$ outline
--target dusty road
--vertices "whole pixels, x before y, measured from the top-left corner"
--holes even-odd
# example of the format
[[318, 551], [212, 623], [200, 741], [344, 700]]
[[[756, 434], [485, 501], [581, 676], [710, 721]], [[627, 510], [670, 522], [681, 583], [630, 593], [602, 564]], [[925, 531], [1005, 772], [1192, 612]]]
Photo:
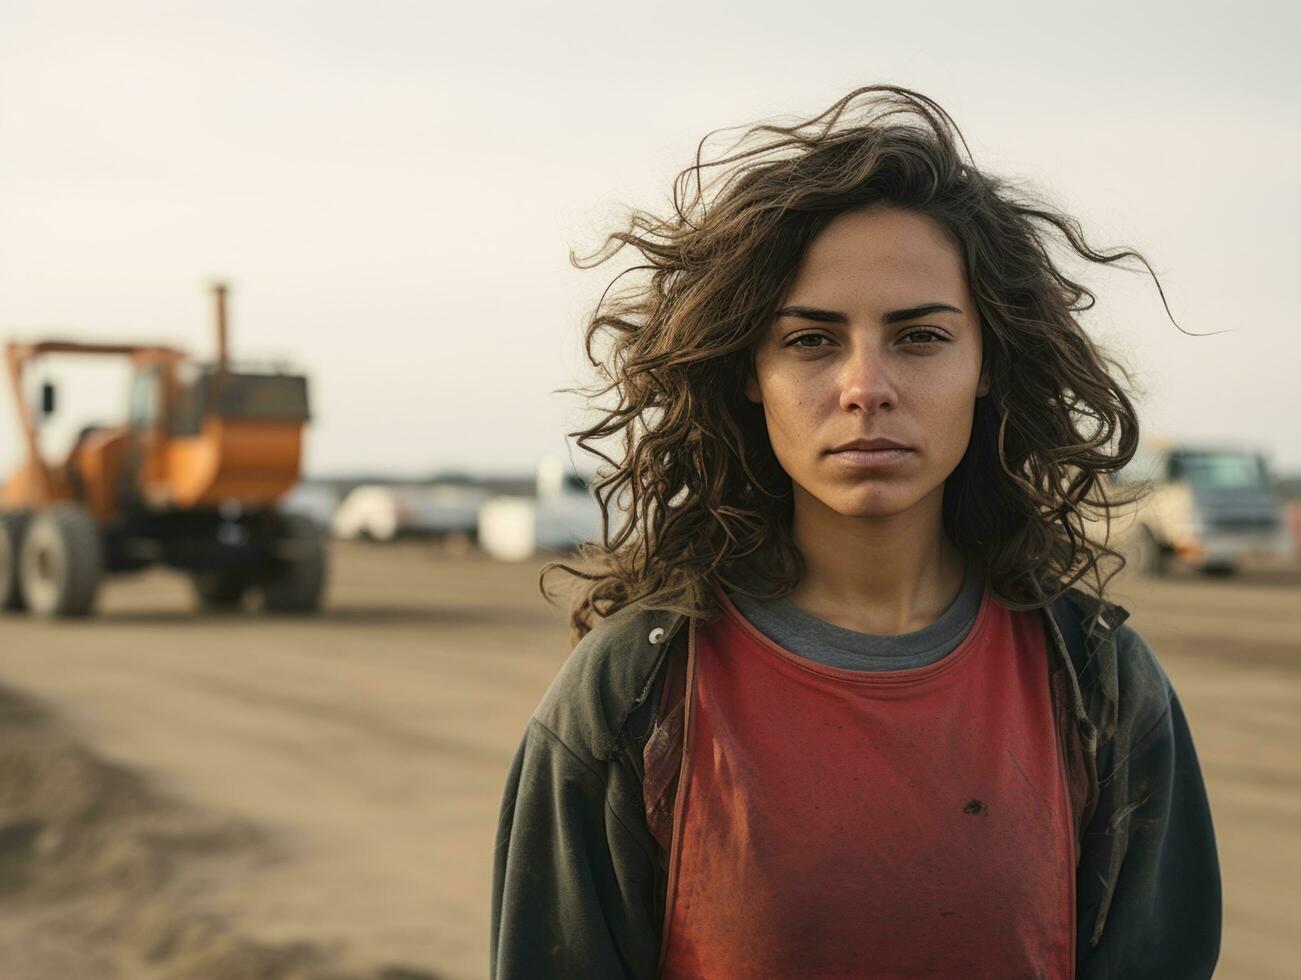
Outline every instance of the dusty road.
[[[502, 781], [524, 722], [567, 652], [566, 628], [536, 590], [537, 564], [517, 566], [443, 555], [421, 544], [393, 547], [339, 546], [327, 613], [313, 621], [269, 621], [253, 616], [195, 617], [186, 582], [163, 571], [110, 585], [96, 621], [54, 624], [0, 618], [0, 687], [49, 709], [34, 729], [19, 709], [0, 712], [17, 733], [7, 744], [36, 745], [37, 761], [8, 759], [41, 791], [20, 793], [57, 809], [69, 786], [96, 787], [120, 802], [59, 817], [36, 816], [0, 829], [0, 975], [62, 980], [93, 967], [95, 977], [326, 976], [472, 978], [486, 975], [491, 845]], [[1184, 700], [1210, 788], [1226, 884], [1226, 930], [1219, 977], [1292, 978], [1301, 955], [1301, 573], [1243, 579], [1124, 583], [1115, 593], [1162, 661]], [[60, 866], [66, 884], [36, 896], [4, 849], [20, 850], [27, 865], [67, 850], [69, 837], [109, 813], [94, 863], [71, 855]], [[86, 867], [103, 869], [92, 886], [79, 885], [76, 876]], [[128, 861], [109, 845], [135, 841]]]

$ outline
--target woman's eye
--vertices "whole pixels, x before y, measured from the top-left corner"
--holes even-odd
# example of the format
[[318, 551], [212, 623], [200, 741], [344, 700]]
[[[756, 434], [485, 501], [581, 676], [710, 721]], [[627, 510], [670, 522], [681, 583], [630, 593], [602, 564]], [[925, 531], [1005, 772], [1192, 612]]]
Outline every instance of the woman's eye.
[[[915, 329], [903, 334], [900, 341], [906, 345], [918, 347], [935, 346], [949, 342], [949, 337], [940, 331], [929, 329]], [[800, 349], [813, 350], [828, 346], [832, 339], [824, 334], [814, 333], [808, 333], [795, 336], [786, 342], [786, 346]]]
[[[944, 335], [937, 331], [924, 329], [910, 331], [904, 335], [904, 342], [920, 346], [926, 346], [938, 343], [947, 342], [948, 338]], [[920, 341], [913, 338], [922, 338]]]

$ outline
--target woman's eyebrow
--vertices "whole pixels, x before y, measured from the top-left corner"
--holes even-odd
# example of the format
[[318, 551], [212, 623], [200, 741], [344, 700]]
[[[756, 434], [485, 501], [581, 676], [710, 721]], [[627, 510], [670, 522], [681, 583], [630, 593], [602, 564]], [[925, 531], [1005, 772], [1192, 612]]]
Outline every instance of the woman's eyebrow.
[[919, 306], [890, 312], [883, 315], [882, 323], [887, 325], [923, 317], [938, 312], [949, 312], [961, 314], [962, 310], [954, 306], [943, 303], [928, 303]]
[[[938, 312], [963, 313], [960, 309], [949, 304], [934, 302], [888, 312], [881, 317], [883, 324], [888, 325], [919, 318]], [[776, 311], [774, 318], [791, 317], [821, 322], [847, 323], [848, 319], [843, 313], [804, 306], [787, 306]]]

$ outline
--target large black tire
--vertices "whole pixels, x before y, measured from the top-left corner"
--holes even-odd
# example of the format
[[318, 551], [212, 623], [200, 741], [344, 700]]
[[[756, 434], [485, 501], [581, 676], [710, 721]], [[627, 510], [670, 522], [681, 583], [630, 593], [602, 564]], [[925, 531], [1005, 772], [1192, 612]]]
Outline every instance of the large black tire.
[[250, 576], [242, 571], [217, 570], [194, 572], [192, 578], [196, 594], [203, 608], [212, 611], [227, 611], [239, 609], [250, 583]]
[[28, 521], [28, 515], [23, 513], [0, 514], [0, 610], [20, 611], [26, 608], [20, 587], [20, 569], [21, 546]]
[[277, 539], [275, 561], [263, 586], [264, 606], [266, 611], [276, 613], [305, 613], [317, 610], [321, 603], [327, 576], [328, 552], [323, 528], [314, 521], [302, 515], [290, 514], [282, 516], [281, 531]]
[[31, 612], [42, 617], [66, 617], [86, 615], [93, 611], [99, 586], [104, 574], [104, 550], [101, 532], [91, 515], [83, 508], [74, 504], [58, 504], [33, 514], [22, 544], [20, 567], [20, 585], [23, 599]]
[[1169, 556], [1153, 533], [1145, 524], [1135, 529], [1130, 548], [1130, 559], [1139, 573], [1147, 576], [1158, 577], [1165, 575], [1169, 569]]

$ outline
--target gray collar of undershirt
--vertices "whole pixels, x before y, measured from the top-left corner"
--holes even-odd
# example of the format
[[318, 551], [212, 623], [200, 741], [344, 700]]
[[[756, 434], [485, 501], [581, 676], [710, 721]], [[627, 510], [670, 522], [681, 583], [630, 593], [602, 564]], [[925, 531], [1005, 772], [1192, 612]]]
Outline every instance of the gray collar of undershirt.
[[819, 663], [844, 669], [895, 670], [924, 666], [940, 659], [959, 645], [974, 623], [984, 593], [984, 574], [975, 561], [969, 561], [963, 585], [953, 602], [936, 620], [919, 630], [894, 636], [868, 634], [831, 624], [806, 612], [787, 599], [761, 600], [739, 594], [728, 594], [738, 611], [762, 633], [783, 648]]

